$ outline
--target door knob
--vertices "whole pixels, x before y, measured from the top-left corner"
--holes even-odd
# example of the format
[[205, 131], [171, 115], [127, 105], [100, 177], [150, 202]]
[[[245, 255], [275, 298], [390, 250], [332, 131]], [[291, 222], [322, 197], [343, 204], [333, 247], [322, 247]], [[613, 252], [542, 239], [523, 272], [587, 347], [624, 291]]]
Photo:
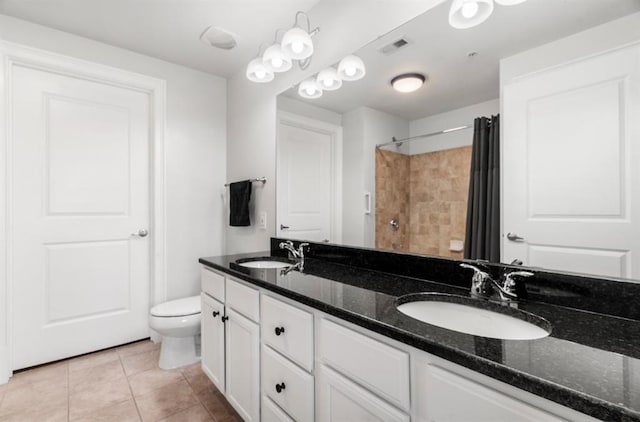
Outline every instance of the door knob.
[[148, 235], [148, 231], [144, 229], [141, 229], [137, 231], [139, 232], [133, 233], [132, 232], [131, 236], [138, 237], [145, 237]]
[[509, 241], [517, 242], [521, 242], [525, 240], [524, 238], [519, 236], [515, 233], [508, 232], [506, 236]]
[[281, 393], [284, 389], [285, 391], [286, 386], [284, 382], [279, 383], [281, 384], [276, 384], [275, 388], [277, 393]]
[[281, 230], [285, 230], [290, 228], [290, 226], [285, 226], [287, 225], [280, 224], [280, 228]]

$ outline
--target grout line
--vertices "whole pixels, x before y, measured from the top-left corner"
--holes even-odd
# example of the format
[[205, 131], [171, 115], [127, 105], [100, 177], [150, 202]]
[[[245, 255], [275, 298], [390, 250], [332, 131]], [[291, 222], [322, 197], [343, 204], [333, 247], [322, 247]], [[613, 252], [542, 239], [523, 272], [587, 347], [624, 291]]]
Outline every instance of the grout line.
[[122, 357], [118, 352], [118, 359], [122, 368], [125, 378], [128, 387], [131, 394], [131, 397], [134, 403], [134, 405], [140, 421], [143, 421], [142, 415], [141, 415], [136, 398], [132, 390], [129, 379], [128, 375], [126, 373], [123, 362], [122, 361]]
[[67, 360], [66, 367], [67, 388], [67, 421], [69, 422], [70, 420], [70, 399], [71, 391], [70, 384], [69, 367], [69, 363]]

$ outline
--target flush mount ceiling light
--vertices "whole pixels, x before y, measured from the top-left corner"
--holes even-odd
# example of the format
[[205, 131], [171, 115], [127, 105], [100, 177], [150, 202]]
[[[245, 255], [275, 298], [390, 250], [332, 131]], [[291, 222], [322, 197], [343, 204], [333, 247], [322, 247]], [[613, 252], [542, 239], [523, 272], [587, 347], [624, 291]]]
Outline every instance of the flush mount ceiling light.
[[415, 91], [421, 87], [424, 83], [426, 79], [424, 75], [417, 73], [408, 73], [406, 74], [398, 75], [391, 80], [391, 86], [397, 91], [403, 93], [407, 93]]
[[312, 77], [301, 82], [298, 89], [298, 94], [304, 98], [313, 99], [321, 97], [323, 92], [321, 88], [316, 81], [316, 78]]
[[494, 8], [493, 0], [453, 0], [449, 15], [449, 24], [455, 28], [462, 29], [470, 28], [480, 24], [486, 20], [492, 13]]
[[230, 50], [236, 47], [237, 43], [235, 37], [235, 35], [228, 31], [218, 27], [210, 26], [200, 35], [200, 40], [207, 45], [221, 49]]
[[262, 83], [266, 83], [272, 81], [274, 78], [274, 73], [264, 65], [261, 57], [256, 57], [247, 65], [246, 75], [249, 80], [253, 82]]
[[276, 43], [267, 48], [264, 53], [262, 60], [265, 67], [273, 72], [284, 72], [290, 70], [292, 67], [292, 58], [286, 53], [282, 49], [280, 45]]
[[342, 80], [347, 81], [355, 81], [360, 79], [364, 77], [366, 73], [365, 65], [361, 59], [357, 56], [353, 55], [349, 55], [344, 58], [339, 62], [337, 71], [338, 75]]
[[339, 89], [342, 85], [342, 81], [338, 75], [338, 73], [335, 68], [329, 67], [319, 72], [316, 79], [317, 84], [324, 90], [331, 91]]

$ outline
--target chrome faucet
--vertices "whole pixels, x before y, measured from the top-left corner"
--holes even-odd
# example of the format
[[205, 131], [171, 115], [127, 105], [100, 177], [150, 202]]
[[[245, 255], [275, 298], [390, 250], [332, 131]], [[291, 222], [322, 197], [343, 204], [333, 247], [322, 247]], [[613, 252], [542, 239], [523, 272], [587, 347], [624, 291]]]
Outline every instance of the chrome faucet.
[[299, 260], [298, 261], [297, 265], [301, 271], [304, 269], [304, 248], [310, 245], [307, 243], [300, 243], [297, 250], [294, 246], [294, 244], [291, 240], [287, 240], [289, 241], [279, 243], [279, 249], [286, 249], [289, 253], [289, 258], [295, 259]]
[[461, 262], [460, 267], [465, 268], [472, 269], [474, 272], [472, 279], [471, 290], [470, 292], [472, 297], [492, 298], [497, 290], [500, 301], [510, 301], [518, 299], [516, 288], [516, 283], [513, 277], [519, 276], [522, 277], [529, 277], [535, 274], [528, 271], [514, 271], [509, 273], [505, 273], [503, 277], [504, 279], [502, 283], [494, 280], [490, 274], [481, 270], [475, 266]]

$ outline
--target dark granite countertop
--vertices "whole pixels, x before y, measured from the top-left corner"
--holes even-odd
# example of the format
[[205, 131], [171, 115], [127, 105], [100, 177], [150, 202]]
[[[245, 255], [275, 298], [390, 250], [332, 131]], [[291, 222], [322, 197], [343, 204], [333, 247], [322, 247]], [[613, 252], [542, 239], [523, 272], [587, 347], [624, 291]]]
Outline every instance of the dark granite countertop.
[[280, 270], [245, 268], [236, 263], [238, 259], [271, 256], [270, 252], [202, 258], [200, 263], [386, 336], [599, 419], [609, 421], [640, 421], [640, 321], [540, 302], [522, 301], [518, 303], [519, 309], [538, 315], [551, 323], [552, 331], [549, 337], [530, 341], [490, 339], [447, 330], [412, 319], [396, 309], [396, 300], [403, 295], [425, 292], [443, 293], [468, 296], [468, 289], [452, 285], [345, 265], [320, 259], [306, 258], [304, 272], [292, 271], [283, 275]]

